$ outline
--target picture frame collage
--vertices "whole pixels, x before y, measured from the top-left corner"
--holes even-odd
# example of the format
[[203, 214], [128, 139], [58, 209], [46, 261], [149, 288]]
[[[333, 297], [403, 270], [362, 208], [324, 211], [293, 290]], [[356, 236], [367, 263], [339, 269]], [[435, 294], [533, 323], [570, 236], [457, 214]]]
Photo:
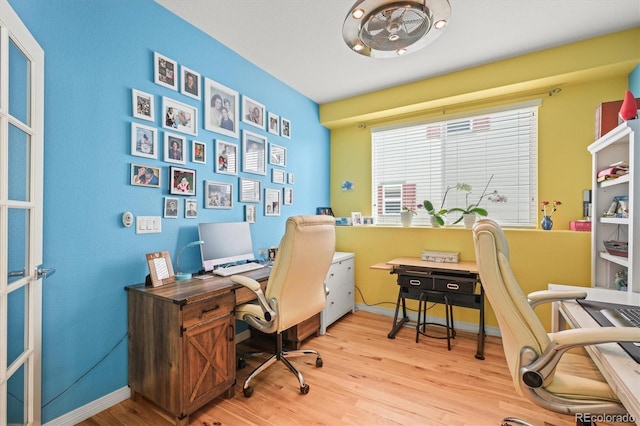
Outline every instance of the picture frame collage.
[[[130, 152], [132, 156], [156, 161], [151, 164], [132, 162], [130, 166], [131, 185], [152, 188], [162, 188], [166, 181], [168, 195], [163, 198], [163, 217], [167, 219], [178, 218], [182, 198], [184, 219], [198, 218], [197, 172], [201, 173], [201, 166], [209, 163], [215, 176], [204, 178], [201, 206], [205, 209], [234, 209], [234, 198], [244, 204], [245, 220], [255, 224], [257, 217], [257, 205], [263, 204], [263, 216], [280, 216], [283, 205], [293, 205], [295, 176], [287, 170], [287, 148], [282, 142], [291, 139], [291, 121], [269, 110], [264, 104], [216, 81], [158, 52], [153, 52], [153, 83], [176, 92], [178, 96], [151, 93], [135, 88], [131, 88], [132, 110]], [[205, 134], [199, 135], [199, 128], [214, 133], [211, 147]], [[279, 137], [278, 141], [270, 142], [267, 137]], [[228, 179], [236, 179], [237, 188], [234, 192], [234, 183]], [[210, 154], [214, 161], [207, 162]]]

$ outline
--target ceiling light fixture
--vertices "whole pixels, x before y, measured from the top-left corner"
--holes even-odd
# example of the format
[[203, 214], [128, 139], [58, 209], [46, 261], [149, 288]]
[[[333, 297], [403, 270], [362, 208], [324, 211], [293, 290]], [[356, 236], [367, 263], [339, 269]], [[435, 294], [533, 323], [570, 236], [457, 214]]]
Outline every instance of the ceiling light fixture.
[[347, 45], [353, 50], [365, 56], [385, 58], [414, 52], [423, 48], [440, 36], [447, 24], [448, 19], [451, 13], [451, 8], [448, 0], [406, 0], [402, 1], [378, 0], [358, 0], [352, 7], [343, 24], [343, 37]]

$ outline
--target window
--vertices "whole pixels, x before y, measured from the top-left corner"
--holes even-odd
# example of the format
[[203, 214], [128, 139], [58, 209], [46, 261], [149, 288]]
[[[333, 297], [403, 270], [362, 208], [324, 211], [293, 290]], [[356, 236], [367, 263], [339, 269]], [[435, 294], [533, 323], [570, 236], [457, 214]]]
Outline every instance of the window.
[[[372, 168], [373, 176], [372, 211], [378, 224], [397, 224], [400, 220], [400, 212], [403, 206], [415, 207], [426, 199], [431, 200], [437, 211], [441, 208], [465, 207], [477, 202], [486, 188], [486, 193], [479, 206], [488, 210], [489, 216], [504, 226], [535, 226], [537, 219], [536, 193], [537, 171], [537, 112], [540, 101], [466, 117], [458, 117], [451, 120], [372, 129]], [[455, 187], [459, 182], [472, 186], [471, 193], [450, 188], [443, 204], [443, 198], [448, 187]], [[429, 224], [429, 217], [425, 212], [413, 219], [415, 224]], [[494, 203], [488, 195], [495, 191], [506, 198], [506, 202]], [[454, 221], [458, 217], [449, 217], [448, 222]]]

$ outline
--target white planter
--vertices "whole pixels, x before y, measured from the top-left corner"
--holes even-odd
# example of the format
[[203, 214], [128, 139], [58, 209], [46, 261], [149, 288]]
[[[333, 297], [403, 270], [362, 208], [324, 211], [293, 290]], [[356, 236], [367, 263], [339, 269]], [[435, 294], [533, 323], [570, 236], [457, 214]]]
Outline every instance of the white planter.
[[463, 220], [465, 228], [472, 228], [476, 220], [476, 214], [474, 213], [467, 213], [463, 214]]
[[402, 211], [401, 214], [401, 222], [403, 227], [410, 227], [412, 223], [413, 216], [413, 212], [409, 211]]
[[434, 216], [430, 216], [430, 218], [431, 226], [435, 228], [435, 227], [439, 227], [441, 226], [436, 219], [436, 217]]

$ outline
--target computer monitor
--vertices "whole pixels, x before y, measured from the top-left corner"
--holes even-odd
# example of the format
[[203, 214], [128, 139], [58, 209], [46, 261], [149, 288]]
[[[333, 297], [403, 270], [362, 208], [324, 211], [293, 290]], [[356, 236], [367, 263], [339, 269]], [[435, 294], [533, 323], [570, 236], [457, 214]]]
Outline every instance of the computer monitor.
[[255, 259], [254, 255], [250, 230], [249, 222], [214, 222], [210, 223], [199, 223], [198, 227], [199, 239], [204, 242], [200, 247], [203, 269], [207, 272], [212, 270], [221, 265]]

